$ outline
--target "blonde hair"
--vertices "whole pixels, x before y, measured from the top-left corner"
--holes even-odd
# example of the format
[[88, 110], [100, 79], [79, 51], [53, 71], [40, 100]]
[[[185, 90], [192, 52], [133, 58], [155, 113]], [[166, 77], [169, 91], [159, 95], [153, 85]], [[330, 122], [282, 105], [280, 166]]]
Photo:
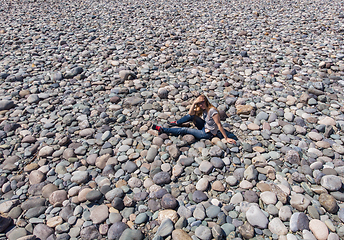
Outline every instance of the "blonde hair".
[[[214, 106], [211, 104], [206, 96], [206, 95], [203, 94], [198, 97], [201, 98], [206, 102], [205, 103], [207, 107], [207, 109], [213, 108], [217, 110], [218, 111], [215, 106]], [[195, 111], [195, 115], [200, 116], [202, 116], [203, 112], [203, 110], [197, 105], [196, 104], [194, 111]]]

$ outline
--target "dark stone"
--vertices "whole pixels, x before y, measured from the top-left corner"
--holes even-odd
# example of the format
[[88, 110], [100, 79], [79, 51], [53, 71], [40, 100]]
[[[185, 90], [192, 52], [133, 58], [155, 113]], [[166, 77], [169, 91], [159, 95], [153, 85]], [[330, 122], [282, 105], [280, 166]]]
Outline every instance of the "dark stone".
[[81, 228], [80, 235], [80, 236], [82, 240], [97, 239], [101, 239], [101, 235], [98, 230], [96, 226], [92, 225], [87, 227], [86, 227], [82, 229]]
[[124, 209], [124, 203], [122, 199], [118, 197], [115, 197], [113, 200], [111, 206], [120, 211]]
[[155, 174], [153, 178], [153, 182], [158, 185], [160, 185], [167, 184], [171, 182], [171, 178], [169, 173], [167, 172], [160, 172], [156, 174]]
[[7, 73], [2, 73], [4, 72], [0, 73], [0, 78], [4, 80], [9, 76], [11, 76]]
[[162, 197], [161, 202], [161, 204], [163, 208], [168, 209], [175, 209], [178, 205], [178, 201], [170, 194], [166, 194]]
[[14, 74], [16, 75], [9, 75], [6, 80], [6, 82], [14, 82], [19, 81], [19, 82], [23, 80], [23, 76], [19, 74]]
[[166, 189], [165, 188], [161, 188], [163, 189], [160, 189], [153, 194], [157, 199], [161, 199], [164, 195], [168, 193]]
[[248, 57], [248, 55], [247, 51], [241, 51], [240, 54], [242, 57]]
[[329, 138], [331, 134], [332, 135], [334, 132], [334, 130], [332, 126], [330, 125], [328, 126], [326, 126], [324, 134], [324, 137]]
[[220, 212], [217, 216], [218, 220], [217, 219], [217, 224], [222, 225], [226, 223], [227, 222], [226, 219], [226, 214], [224, 212]]
[[209, 198], [207, 196], [204, 192], [200, 191], [195, 191], [193, 194], [193, 201], [197, 203], [199, 203], [203, 201], [205, 201]]
[[20, 125], [13, 123], [5, 123], [4, 127], [3, 128], [4, 132], [8, 133], [8, 132], [16, 130], [19, 126], [20, 128]]
[[107, 236], [109, 240], [112, 240], [119, 239], [124, 231], [125, 230], [129, 227], [124, 223], [122, 222], [116, 222], [109, 228]]
[[164, 88], [162, 88], [158, 90], [158, 95], [160, 99], [167, 99], [168, 97], [168, 91]]

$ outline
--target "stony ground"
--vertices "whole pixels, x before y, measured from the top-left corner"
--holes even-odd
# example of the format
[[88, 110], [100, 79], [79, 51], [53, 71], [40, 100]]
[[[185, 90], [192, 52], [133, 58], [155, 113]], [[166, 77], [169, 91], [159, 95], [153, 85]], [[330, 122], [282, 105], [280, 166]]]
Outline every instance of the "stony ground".
[[[101, 0], [97, 1], [23, 0], [19, 1], [1, 1], [0, 8], [0, 175], [1, 199], [0, 238], [14, 240], [43, 239], [109, 239], [132, 240], [152, 239], [195, 240], [226, 239], [333, 240], [344, 239], [344, 161], [344, 113], [343, 101], [344, 75], [344, 26], [343, 3], [339, 0], [309, 1], [177, 1], [119, 1]], [[152, 123], [165, 124], [186, 114], [192, 101], [201, 93], [205, 93], [220, 112], [223, 125], [237, 135], [239, 140], [235, 146], [217, 139], [199, 141], [191, 136], [174, 137], [151, 130]]]

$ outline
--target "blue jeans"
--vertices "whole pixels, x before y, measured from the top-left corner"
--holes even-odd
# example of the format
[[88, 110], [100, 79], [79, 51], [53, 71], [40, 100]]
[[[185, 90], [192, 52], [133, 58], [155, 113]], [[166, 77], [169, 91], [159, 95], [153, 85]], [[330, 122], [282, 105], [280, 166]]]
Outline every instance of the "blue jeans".
[[[227, 137], [235, 140], [236, 142], [238, 139], [233, 133], [229, 132], [226, 130], [225, 130]], [[221, 138], [219, 139], [223, 139], [224, 138], [221, 132], [220, 133], [219, 129], [216, 135], [216, 137]]]
[[[166, 133], [170, 133], [177, 136], [180, 135], [190, 134], [194, 136], [195, 138], [200, 139], [210, 139], [215, 136], [220, 138], [220, 139], [224, 138], [221, 132], [219, 130], [216, 135], [214, 135], [210, 132], [205, 132], [205, 121], [201, 118], [195, 115], [191, 115], [187, 114], [187, 115], [178, 120], [177, 123], [179, 125], [186, 122], [193, 121], [197, 129], [183, 127], [181, 128], [162, 128], [162, 131]], [[232, 133], [226, 131], [227, 137], [231, 138], [235, 140], [238, 140], [236, 136]]]

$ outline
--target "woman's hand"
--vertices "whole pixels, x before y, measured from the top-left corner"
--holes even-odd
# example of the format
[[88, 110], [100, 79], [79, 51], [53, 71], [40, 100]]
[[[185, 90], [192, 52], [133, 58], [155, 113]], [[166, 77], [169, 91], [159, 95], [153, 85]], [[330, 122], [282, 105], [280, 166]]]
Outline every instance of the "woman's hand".
[[233, 139], [227, 137], [226, 140], [228, 143], [232, 144], [236, 144], [236, 141]]
[[203, 97], [202, 99], [201, 96], [200, 96], [196, 98], [193, 103], [195, 105], [199, 104], [199, 103], [204, 101]]

